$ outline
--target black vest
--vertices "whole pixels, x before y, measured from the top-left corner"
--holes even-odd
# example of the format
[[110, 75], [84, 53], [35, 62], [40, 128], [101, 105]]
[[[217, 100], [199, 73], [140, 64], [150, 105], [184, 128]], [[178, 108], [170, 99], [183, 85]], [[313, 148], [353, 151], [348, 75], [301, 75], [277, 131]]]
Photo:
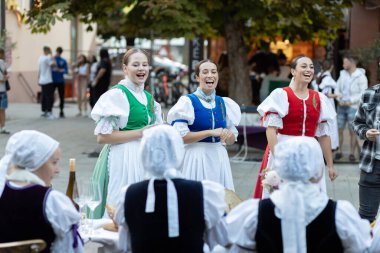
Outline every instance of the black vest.
[[[341, 241], [336, 231], [335, 220], [336, 202], [329, 200], [326, 208], [306, 227], [307, 253], [332, 252], [336, 253], [343, 252], [343, 249]], [[281, 230], [281, 220], [275, 216], [274, 209], [275, 211], [275, 206], [270, 199], [265, 199], [259, 202], [259, 208], [257, 232], [256, 233], [255, 240], [257, 244], [257, 251], [260, 253], [283, 253], [283, 244]]]
[[38, 185], [33, 185], [22, 188], [13, 188], [7, 180], [2, 196], [0, 198], [0, 243], [24, 240], [37, 239], [43, 239], [47, 244], [47, 248], [42, 252], [50, 252], [50, 247], [55, 238], [54, 232], [49, 222], [45, 216], [44, 208], [46, 199], [50, 191], [49, 188]]
[[131, 185], [127, 190], [125, 200], [125, 218], [130, 232], [132, 251], [134, 253], [153, 253], [157, 252], [174, 253], [198, 253], [203, 252], [203, 246], [204, 242], [203, 237], [205, 229], [202, 183], [196, 181], [180, 179], [173, 179], [178, 196], [179, 228], [180, 237], [168, 238], [168, 231], [167, 196], [167, 184], [166, 180], [154, 180], [155, 200], [155, 213], [145, 213], [145, 209], [147, 196], [148, 180]]

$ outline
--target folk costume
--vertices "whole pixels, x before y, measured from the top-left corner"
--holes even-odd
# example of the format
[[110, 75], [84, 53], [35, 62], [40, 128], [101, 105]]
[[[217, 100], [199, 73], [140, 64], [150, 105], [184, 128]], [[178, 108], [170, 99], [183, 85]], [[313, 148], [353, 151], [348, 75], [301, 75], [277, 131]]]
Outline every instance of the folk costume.
[[[236, 127], [240, 121], [241, 113], [239, 105], [229, 98], [212, 95], [207, 96], [198, 88], [196, 92], [182, 97], [179, 100], [171, 109], [168, 114], [168, 123], [174, 126], [179, 132], [182, 137], [191, 132], [220, 128], [228, 128], [237, 138], [238, 132]], [[223, 143], [220, 142], [220, 138], [216, 137], [209, 137], [197, 142], [185, 145], [185, 156], [182, 169], [182, 173], [185, 178], [199, 181], [204, 180], [210, 180], [219, 183], [229, 189], [234, 190], [231, 168], [227, 151]]]
[[[136, 85], [126, 77], [110, 90], [103, 94], [95, 105], [91, 113], [91, 117], [96, 121], [95, 135], [102, 134], [111, 134], [114, 130], [125, 131], [139, 129], [151, 124], [162, 123], [161, 108], [159, 104], [155, 102], [151, 94], [144, 90], [144, 85]], [[138, 155], [137, 151], [140, 145], [140, 139], [125, 143], [115, 144], [107, 144], [103, 147], [94, 170], [93, 179], [100, 183], [103, 195], [102, 204], [94, 211], [94, 218], [101, 218], [104, 213], [104, 208], [106, 203], [112, 206], [116, 206], [116, 200], [121, 188], [127, 185], [144, 180], [145, 176]]]
[[275, 147], [274, 168], [285, 182], [280, 185], [279, 190], [274, 191], [269, 198], [261, 200], [251, 199], [244, 202], [231, 211], [226, 219], [228, 234], [233, 245], [229, 252], [234, 253], [253, 252], [264, 253], [281, 252], [287, 253], [326, 252], [343, 252], [347, 253], [362, 252], [367, 252], [371, 244], [371, 239], [369, 222], [361, 219], [354, 207], [350, 202], [343, 200], [334, 201], [330, 200], [325, 192], [320, 191], [317, 181], [321, 179], [324, 168], [322, 151], [318, 142], [313, 138], [299, 136], [280, 142]]
[[[309, 90], [309, 94], [307, 98], [303, 99], [298, 98], [290, 87], [285, 87], [274, 90], [258, 107], [258, 111], [263, 117], [263, 123], [264, 127], [273, 126], [279, 130], [277, 135], [278, 143], [296, 136], [304, 136], [312, 138], [319, 137], [325, 135], [330, 135], [330, 125], [336, 114], [327, 97], [320, 93], [313, 90]], [[264, 169], [273, 167], [269, 146], [267, 146], [260, 169], [254, 193], [254, 198], [261, 198], [263, 195], [263, 188], [261, 182], [261, 173]], [[320, 187], [322, 191], [326, 191], [326, 184], [323, 178], [320, 183]], [[265, 191], [263, 196], [268, 197], [268, 193]]]
[[120, 196], [115, 219], [119, 226], [119, 247], [124, 252], [169, 252], [198, 253], [203, 252], [204, 242], [212, 248], [217, 244], [225, 245], [227, 241], [227, 232], [222, 219], [225, 207], [224, 196], [224, 188], [219, 184], [209, 181], [199, 182], [180, 178], [180, 174], [177, 170], [181, 165], [184, 153], [183, 140], [173, 127], [165, 125], [150, 128], [144, 131], [140, 151], [140, 155], [144, 169], [150, 174], [151, 179], [133, 184], [124, 188]]
[[0, 243], [19, 241], [23, 240], [42, 239], [46, 242], [47, 246], [43, 252], [62, 253], [79, 253], [84, 252], [83, 244], [77, 230], [80, 219], [80, 215], [69, 198], [60, 192], [53, 190], [45, 185], [44, 181], [32, 172], [40, 168], [53, 154], [57, 150], [59, 143], [50, 137], [40, 132], [29, 130], [23, 130], [11, 136], [7, 143], [4, 156], [0, 161]]

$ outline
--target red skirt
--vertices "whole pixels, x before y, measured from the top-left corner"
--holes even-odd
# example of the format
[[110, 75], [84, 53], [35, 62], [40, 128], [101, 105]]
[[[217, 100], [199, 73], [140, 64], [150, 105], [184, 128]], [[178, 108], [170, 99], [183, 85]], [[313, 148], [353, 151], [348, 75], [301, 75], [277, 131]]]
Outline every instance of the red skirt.
[[262, 197], [263, 188], [262, 184], [261, 175], [262, 171], [267, 167], [269, 157], [269, 153], [270, 149], [269, 150], [269, 145], [267, 145], [263, 158], [262, 162], [258, 175], [254, 192], [253, 197], [254, 198], [261, 199]]

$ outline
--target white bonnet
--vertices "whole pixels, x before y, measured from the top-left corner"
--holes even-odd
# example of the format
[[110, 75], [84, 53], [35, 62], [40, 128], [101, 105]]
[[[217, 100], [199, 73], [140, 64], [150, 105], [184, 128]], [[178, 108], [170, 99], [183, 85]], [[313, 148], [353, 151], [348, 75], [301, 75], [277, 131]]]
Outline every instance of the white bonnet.
[[152, 175], [156, 177], [163, 177], [168, 170], [178, 170], [181, 166], [184, 155], [184, 144], [182, 139], [180, 135], [172, 126], [168, 125], [158, 125], [160, 126], [155, 126], [148, 129], [144, 130], [140, 148], [140, 158], [142, 162], [144, 169]]
[[295, 137], [279, 143], [275, 147], [275, 159], [274, 166], [280, 177], [287, 180], [294, 181], [301, 181], [305, 182], [313, 178], [319, 178], [322, 174], [324, 166], [323, 154], [320, 145], [317, 140], [313, 138], [299, 136], [301, 137]]
[[55, 152], [59, 145], [57, 141], [45, 134], [34, 130], [23, 130], [16, 133], [11, 136], [8, 141], [5, 149], [5, 153], [4, 157], [0, 161], [0, 169], [7, 169], [10, 163], [15, 165], [20, 168], [24, 168], [29, 171], [34, 171], [40, 168], [52, 155]]

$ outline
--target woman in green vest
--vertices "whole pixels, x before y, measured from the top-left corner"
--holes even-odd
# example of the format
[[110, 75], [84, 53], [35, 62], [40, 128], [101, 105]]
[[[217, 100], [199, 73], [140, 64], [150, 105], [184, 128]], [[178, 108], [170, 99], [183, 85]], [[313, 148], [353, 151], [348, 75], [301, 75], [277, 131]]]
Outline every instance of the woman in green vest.
[[162, 124], [161, 110], [160, 106], [148, 92], [144, 90], [144, 86], [149, 74], [149, 58], [146, 52], [140, 49], [132, 48], [127, 51], [123, 58], [123, 71], [125, 74], [125, 78], [112, 88], [101, 96], [91, 112], [91, 116], [96, 122], [94, 133], [97, 137], [98, 143], [105, 144], [97, 162], [92, 179], [99, 182], [103, 195], [102, 205], [96, 209], [94, 218], [100, 218], [103, 216], [105, 203], [111, 206], [116, 206], [117, 197], [124, 186], [141, 181], [145, 179], [144, 172], [138, 155], [138, 151], [143, 130], [153, 124]]

